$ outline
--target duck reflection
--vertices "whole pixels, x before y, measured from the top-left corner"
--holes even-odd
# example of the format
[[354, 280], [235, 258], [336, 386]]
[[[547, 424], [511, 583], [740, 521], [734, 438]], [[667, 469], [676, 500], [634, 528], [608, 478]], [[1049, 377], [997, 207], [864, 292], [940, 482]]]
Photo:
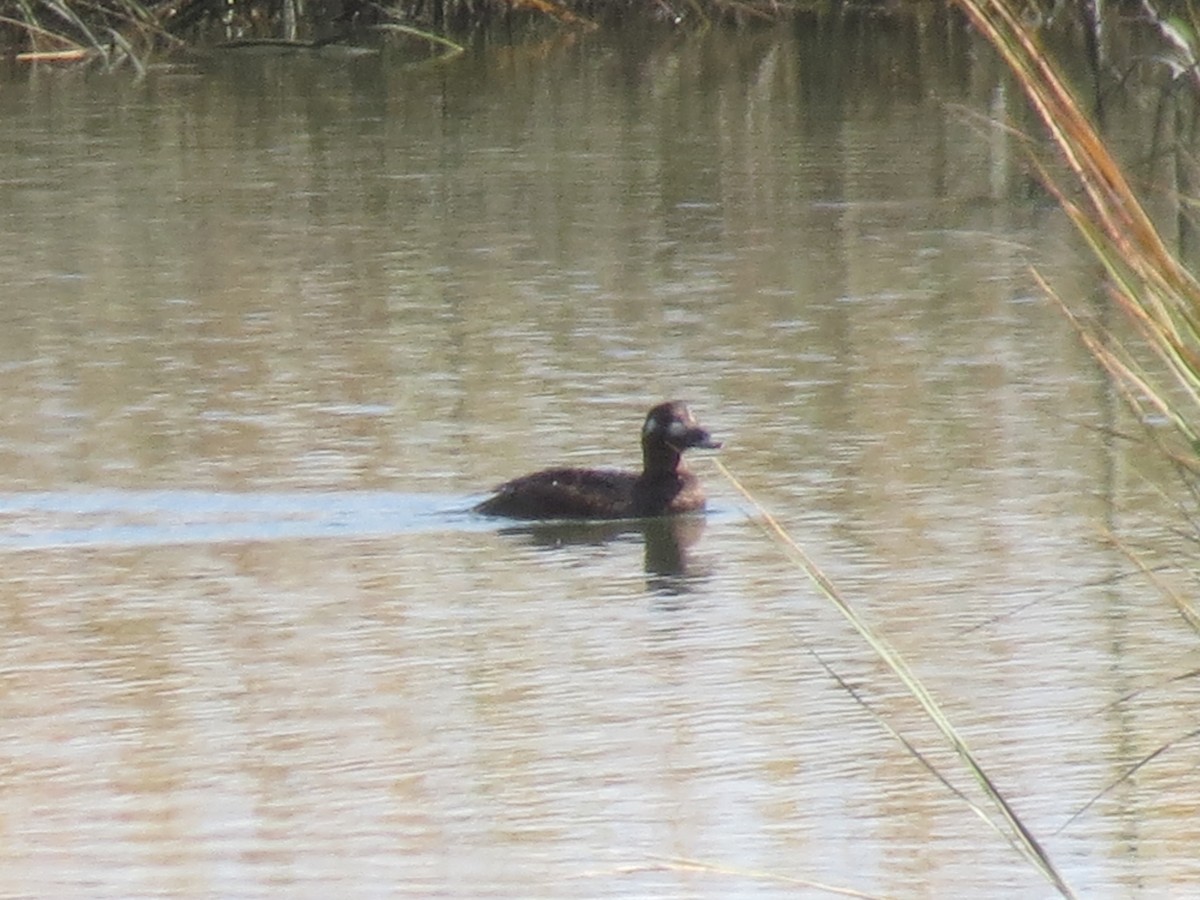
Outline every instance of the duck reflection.
[[619, 541], [642, 539], [644, 551], [644, 570], [648, 577], [647, 587], [657, 593], [676, 594], [687, 593], [703, 573], [696, 570], [689, 559], [689, 549], [697, 543], [705, 528], [704, 516], [674, 516], [649, 519], [614, 521], [556, 521], [534, 522], [501, 529], [500, 534], [523, 536], [535, 547], [553, 549], [569, 546], [594, 546]]

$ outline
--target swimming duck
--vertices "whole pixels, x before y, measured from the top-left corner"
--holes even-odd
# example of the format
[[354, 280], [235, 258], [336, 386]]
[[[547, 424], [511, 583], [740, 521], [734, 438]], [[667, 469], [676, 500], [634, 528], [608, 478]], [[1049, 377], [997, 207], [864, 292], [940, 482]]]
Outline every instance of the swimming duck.
[[543, 470], [511, 480], [499, 486], [493, 495], [474, 508], [481, 514], [524, 519], [613, 519], [653, 517], [703, 511], [705, 504], [705, 494], [698, 480], [682, 463], [682, 452], [692, 448], [716, 449], [721, 446], [696, 420], [684, 402], [675, 400], [658, 404], [647, 413], [641, 432], [643, 466], [642, 473], [615, 470], [562, 467]]

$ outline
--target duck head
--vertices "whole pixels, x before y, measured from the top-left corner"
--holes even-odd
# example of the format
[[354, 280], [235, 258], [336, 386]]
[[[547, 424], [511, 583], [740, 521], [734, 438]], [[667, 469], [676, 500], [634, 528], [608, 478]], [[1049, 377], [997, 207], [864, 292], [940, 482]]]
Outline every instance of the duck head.
[[642, 431], [642, 442], [644, 462], [647, 470], [673, 469], [678, 465], [680, 455], [686, 450], [693, 448], [718, 449], [722, 443], [714, 440], [708, 431], [700, 425], [684, 402], [675, 400], [657, 405], [648, 412]]

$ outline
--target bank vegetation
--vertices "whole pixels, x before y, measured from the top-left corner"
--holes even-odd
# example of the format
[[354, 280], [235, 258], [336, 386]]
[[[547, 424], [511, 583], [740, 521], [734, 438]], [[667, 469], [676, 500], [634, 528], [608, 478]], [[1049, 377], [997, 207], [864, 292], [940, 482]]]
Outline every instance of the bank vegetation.
[[[667, 29], [697, 29], [715, 27], [758, 27], [783, 22], [857, 18], [922, 24], [954, 16], [965, 25], [964, 7], [975, 6], [951, 0], [0, 0], [0, 58], [25, 63], [86, 63], [110, 69], [128, 67], [142, 73], [147, 66], [185, 53], [272, 43], [306, 50], [335, 45], [357, 47], [379, 41], [379, 35], [401, 33], [428, 41], [432, 50], [467, 47], [472, 36], [496, 26], [510, 29], [541, 25], [566, 29], [592, 29], [636, 24]], [[1024, 23], [1038, 29], [1076, 30], [1100, 53], [1103, 33], [1114, 28], [1150, 28], [1161, 33], [1167, 57], [1180, 60], [1189, 56], [1200, 28], [1199, 0], [1081, 0], [1006, 0], [1006, 6]], [[1187, 77], [1200, 80], [1194, 69]]]

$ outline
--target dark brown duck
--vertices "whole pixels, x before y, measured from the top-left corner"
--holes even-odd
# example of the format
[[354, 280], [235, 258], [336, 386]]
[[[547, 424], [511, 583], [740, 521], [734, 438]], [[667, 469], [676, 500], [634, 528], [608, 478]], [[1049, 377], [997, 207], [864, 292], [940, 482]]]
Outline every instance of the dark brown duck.
[[670, 401], [655, 406], [647, 415], [641, 433], [643, 468], [641, 473], [606, 469], [552, 468], [517, 478], [500, 485], [492, 496], [474, 508], [482, 514], [525, 519], [609, 519], [653, 517], [702, 511], [705, 505], [705, 494], [698, 480], [681, 461], [683, 452], [692, 448], [719, 448], [721, 444], [713, 440], [708, 431], [702, 428], [682, 401]]

